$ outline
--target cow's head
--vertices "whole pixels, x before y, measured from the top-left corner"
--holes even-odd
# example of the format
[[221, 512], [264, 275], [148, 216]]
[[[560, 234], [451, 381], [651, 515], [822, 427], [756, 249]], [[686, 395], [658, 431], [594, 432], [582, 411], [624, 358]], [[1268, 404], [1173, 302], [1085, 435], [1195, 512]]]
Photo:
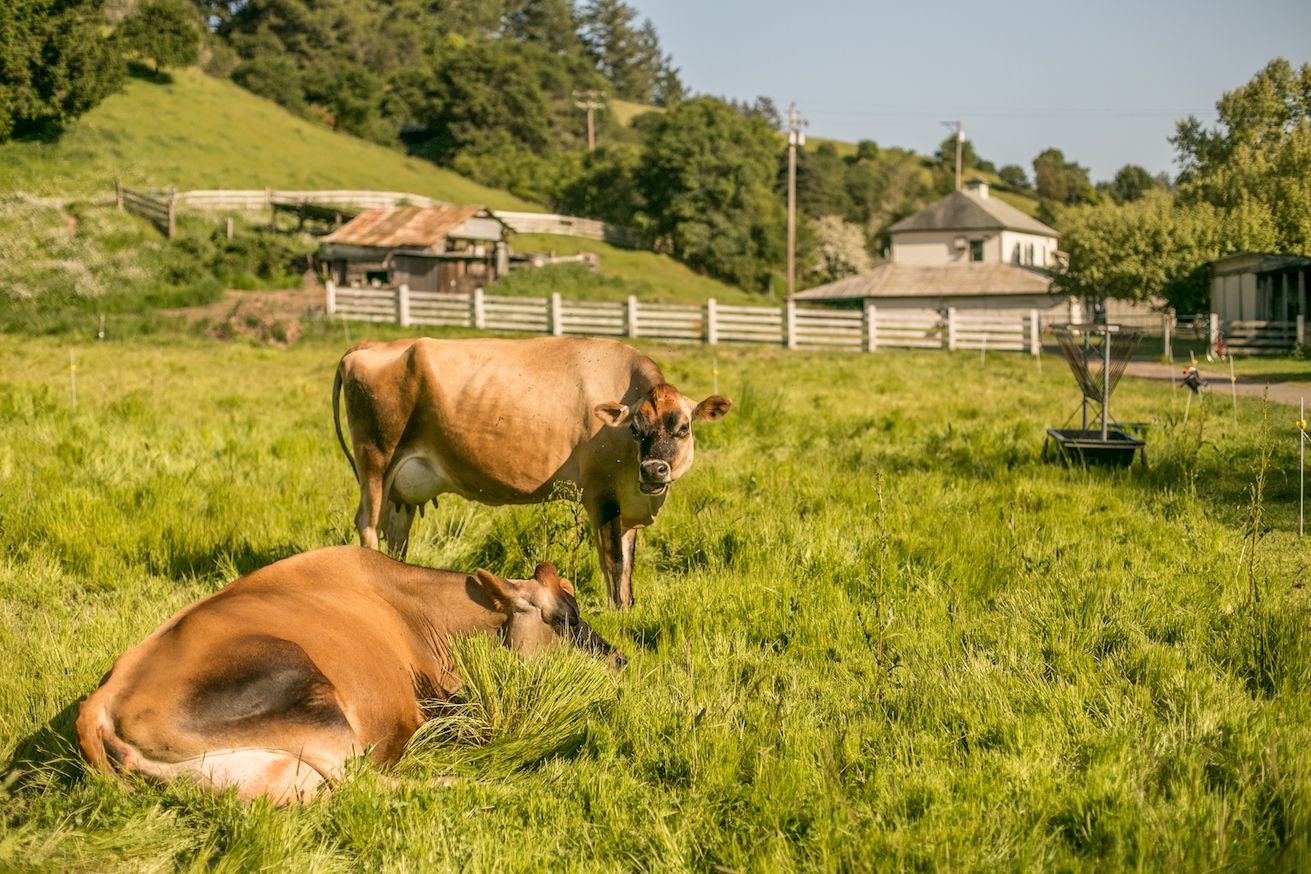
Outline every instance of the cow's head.
[[698, 404], [669, 384], [663, 383], [652, 387], [637, 405], [631, 408], [621, 403], [603, 403], [594, 408], [596, 415], [607, 425], [617, 428], [627, 424], [639, 448], [639, 487], [642, 493], [653, 496], [663, 495], [670, 484], [682, 476], [693, 463], [694, 450], [691, 426], [694, 422], [719, 420], [729, 412], [733, 403], [727, 398], [714, 394]]
[[615, 668], [623, 667], [627, 657], [581, 619], [571, 582], [559, 576], [555, 567], [549, 563], [540, 563], [529, 580], [504, 579], [484, 569], [476, 570], [475, 581], [497, 609], [506, 615], [507, 619], [502, 632], [505, 643], [515, 650], [526, 653], [536, 652], [562, 642], [606, 658]]

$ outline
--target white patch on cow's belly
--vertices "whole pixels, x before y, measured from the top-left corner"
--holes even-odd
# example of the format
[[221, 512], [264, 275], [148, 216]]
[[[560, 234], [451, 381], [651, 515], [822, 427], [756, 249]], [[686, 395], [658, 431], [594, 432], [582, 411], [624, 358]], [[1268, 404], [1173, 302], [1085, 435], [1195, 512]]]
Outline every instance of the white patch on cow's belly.
[[394, 470], [390, 492], [392, 498], [406, 504], [419, 505], [450, 489], [451, 482], [439, 464], [425, 456], [411, 456], [398, 463]]

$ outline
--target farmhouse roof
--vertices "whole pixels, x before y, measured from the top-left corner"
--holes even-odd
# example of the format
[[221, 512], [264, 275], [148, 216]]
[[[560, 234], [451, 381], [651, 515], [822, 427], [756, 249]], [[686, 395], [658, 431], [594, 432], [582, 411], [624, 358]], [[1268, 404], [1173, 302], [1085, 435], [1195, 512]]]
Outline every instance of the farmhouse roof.
[[443, 206], [439, 207], [390, 207], [366, 209], [349, 222], [322, 239], [323, 243], [334, 243], [385, 248], [400, 247], [427, 247], [437, 245], [455, 232], [468, 220], [486, 212], [479, 206]]
[[1237, 273], [1259, 273], [1277, 272], [1291, 268], [1311, 266], [1311, 258], [1304, 256], [1272, 253], [1250, 252], [1244, 251], [1220, 258], [1212, 262], [1213, 271], [1217, 275], [1225, 275]]
[[1059, 232], [998, 198], [961, 191], [956, 191], [891, 226], [888, 230], [893, 234], [907, 231], [1012, 230], [1058, 238]]
[[925, 266], [885, 262], [866, 272], [800, 292], [794, 297], [804, 300], [839, 300], [873, 298], [932, 298], [956, 296], [980, 296], [1048, 293], [1052, 281], [1047, 273], [1034, 269], [1005, 263], [986, 262]]

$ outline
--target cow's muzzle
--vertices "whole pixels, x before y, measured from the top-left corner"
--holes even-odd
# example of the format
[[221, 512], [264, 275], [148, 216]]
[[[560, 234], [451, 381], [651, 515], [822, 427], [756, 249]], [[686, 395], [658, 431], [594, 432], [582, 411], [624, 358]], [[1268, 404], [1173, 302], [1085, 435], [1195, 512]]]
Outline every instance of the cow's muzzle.
[[648, 459], [640, 463], [639, 489], [643, 494], [655, 496], [664, 494], [672, 480], [672, 469], [668, 462], [658, 459]]
[[589, 625], [584, 621], [580, 619], [576, 625], [570, 625], [571, 641], [573, 645], [585, 651], [607, 658], [614, 669], [622, 669], [627, 661], [625, 654], [607, 641]]

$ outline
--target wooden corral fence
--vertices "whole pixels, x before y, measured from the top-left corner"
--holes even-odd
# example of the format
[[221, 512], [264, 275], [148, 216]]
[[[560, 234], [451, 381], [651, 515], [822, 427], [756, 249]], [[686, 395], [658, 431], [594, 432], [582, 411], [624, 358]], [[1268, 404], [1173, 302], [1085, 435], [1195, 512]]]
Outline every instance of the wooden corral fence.
[[118, 209], [125, 210], [141, 216], [152, 222], [171, 239], [176, 235], [176, 212], [177, 194], [175, 189], [170, 189], [164, 192], [140, 190], [123, 187], [119, 181], [115, 179], [115, 202]]
[[1040, 350], [1039, 311], [1026, 309], [1013, 314], [975, 313], [949, 308], [944, 315], [929, 311], [880, 310], [871, 304], [858, 311], [795, 306], [727, 306], [710, 299], [704, 306], [644, 303], [631, 296], [624, 302], [572, 301], [555, 294], [547, 298], [490, 295], [479, 289], [469, 294], [411, 291], [406, 285], [394, 288], [338, 287], [330, 281], [326, 286], [326, 311], [330, 318], [399, 324], [405, 326], [447, 326], [558, 335], [637, 337], [696, 343], [752, 343], [778, 345], [791, 349], [827, 349], [868, 353], [884, 347], [1017, 351], [1038, 355]]
[[[201, 210], [253, 211], [273, 208], [276, 204], [307, 204], [361, 208], [393, 207], [402, 206], [437, 207], [450, 205], [445, 201], [407, 192], [361, 190], [286, 190], [267, 188], [244, 190], [210, 189], [173, 192], [176, 206]], [[493, 210], [493, 214], [513, 232], [563, 235], [599, 240], [630, 248], [647, 248], [650, 242], [633, 229], [583, 217], [554, 214]], [[116, 192], [122, 189], [116, 180]]]
[[1227, 349], [1252, 355], [1270, 355], [1285, 354], [1307, 342], [1305, 316], [1300, 315], [1293, 321], [1222, 321], [1215, 313], [1211, 315], [1210, 346], [1217, 349], [1222, 345]]

